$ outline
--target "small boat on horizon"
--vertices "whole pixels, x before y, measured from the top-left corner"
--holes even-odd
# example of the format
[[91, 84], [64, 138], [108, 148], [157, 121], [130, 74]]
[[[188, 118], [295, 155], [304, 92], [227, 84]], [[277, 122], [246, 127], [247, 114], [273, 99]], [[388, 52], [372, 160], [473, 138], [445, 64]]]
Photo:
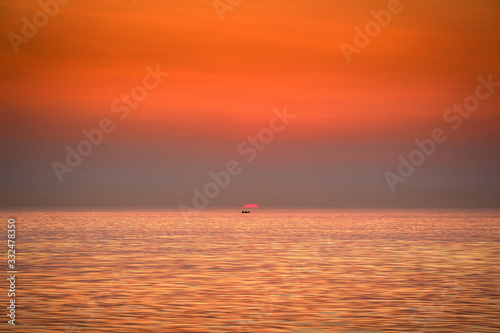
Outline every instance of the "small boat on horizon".
[[244, 210], [240, 213], [250, 213], [250, 211], [246, 211]]

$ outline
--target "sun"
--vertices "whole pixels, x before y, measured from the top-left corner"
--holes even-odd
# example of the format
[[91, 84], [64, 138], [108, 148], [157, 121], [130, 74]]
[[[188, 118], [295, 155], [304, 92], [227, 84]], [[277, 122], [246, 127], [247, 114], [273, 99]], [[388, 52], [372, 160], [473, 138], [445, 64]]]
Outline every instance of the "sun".
[[247, 208], [258, 208], [260, 207], [256, 204], [246, 204], [242, 207]]

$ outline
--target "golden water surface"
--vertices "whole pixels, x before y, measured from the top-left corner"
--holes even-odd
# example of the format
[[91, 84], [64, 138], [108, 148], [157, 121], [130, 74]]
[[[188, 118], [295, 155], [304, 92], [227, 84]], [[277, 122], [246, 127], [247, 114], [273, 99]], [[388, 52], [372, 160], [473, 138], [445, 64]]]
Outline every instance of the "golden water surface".
[[[0, 331], [39, 332], [445, 332], [500, 332], [500, 210], [257, 210], [242, 215], [239, 210], [212, 210], [191, 215], [187, 218], [177, 211], [82, 211], [45, 212], [27, 211], [2, 213], [1, 236], [7, 253], [7, 218], [16, 218], [16, 326], [7, 325], [7, 309], [3, 311]], [[3, 278], [0, 301], [4, 310], [8, 306], [7, 281]], [[6, 255], [2, 266], [6, 277]]]

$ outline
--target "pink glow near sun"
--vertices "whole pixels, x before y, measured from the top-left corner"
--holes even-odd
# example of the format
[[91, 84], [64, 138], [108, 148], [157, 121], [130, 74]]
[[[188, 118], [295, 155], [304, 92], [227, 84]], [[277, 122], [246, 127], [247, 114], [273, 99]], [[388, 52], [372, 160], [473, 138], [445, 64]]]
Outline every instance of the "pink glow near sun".
[[259, 208], [259, 206], [255, 204], [247, 204], [242, 207], [246, 208]]

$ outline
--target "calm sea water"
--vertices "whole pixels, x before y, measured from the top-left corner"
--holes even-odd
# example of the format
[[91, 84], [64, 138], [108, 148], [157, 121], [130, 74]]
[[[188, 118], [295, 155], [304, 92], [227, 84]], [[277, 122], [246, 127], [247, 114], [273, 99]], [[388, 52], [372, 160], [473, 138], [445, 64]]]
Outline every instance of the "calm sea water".
[[[6, 240], [7, 219], [15, 216], [17, 227], [16, 331], [23, 332], [500, 332], [500, 210], [262, 210], [243, 215], [237, 210], [215, 210], [200, 213], [187, 220], [177, 211], [37, 212], [2, 212], [1, 235]], [[0, 301], [7, 307], [7, 282], [2, 284]], [[12, 329], [3, 313], [0, 331]]]

